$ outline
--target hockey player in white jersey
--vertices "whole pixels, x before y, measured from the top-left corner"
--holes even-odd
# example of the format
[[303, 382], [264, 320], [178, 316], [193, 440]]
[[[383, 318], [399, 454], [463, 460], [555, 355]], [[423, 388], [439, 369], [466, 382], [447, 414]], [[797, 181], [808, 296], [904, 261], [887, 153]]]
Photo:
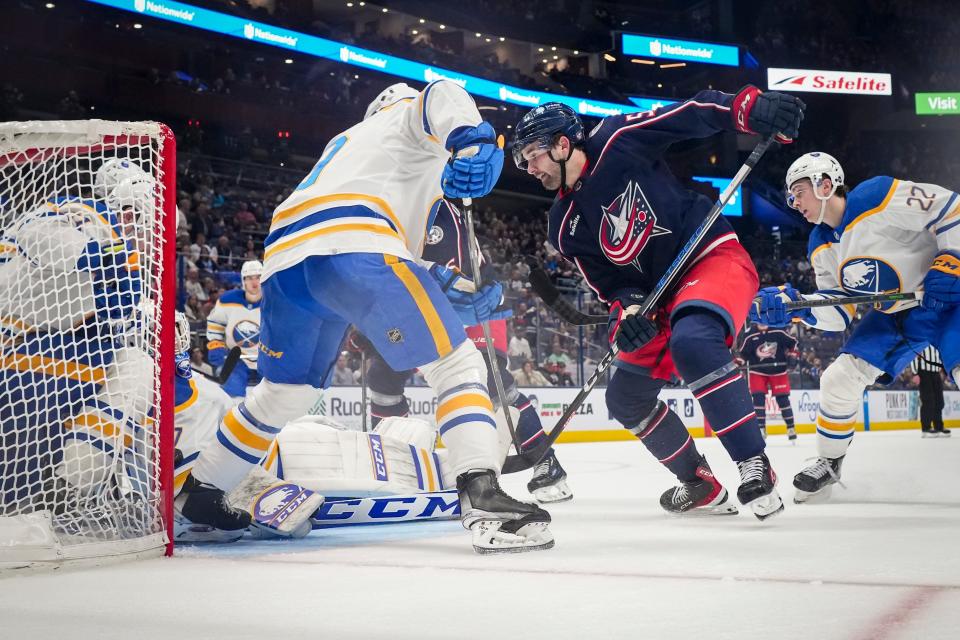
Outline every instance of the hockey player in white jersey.
[[[856, 313], [854, 306], [841, 304], [844, 296], [922, 291], [922, 300], [887, 302], [868, 312], [841, 349], [839, 357], [822, 373], [817, 427], [818, 459], [794, 477], [795, 502], [804, 502], [814, 496], [825, 499], [840, 478], [841, 466], [854, 432], [854, 421], [864, 388], [876, 381], [889, 382], [930, 343], [940, 350], [945, 369], [960, 379], [960, 200], [957, 193], [943, 187], [882, 176], [871, 178], [848, 192], [840, 164], [827, 153], [809, 153], [796, 160], [786, 172], [787, 202], [815, 226], [809, 240], [810, 261], [815, 271], [818, 291], [805, 295], [788, 285], [761, 289], [750, 316], [753, 320], [780, 327], [797, 317], [810, 327], [830, 331], [843, 331]], [[838, 298], [838, 306], [786, 311], [785, 302], [813, 298]]]
[[241, 348], [243, 361], [237, 366], [223, 385], [224, 390], [232, 397], [244, 397], [248, 385], [260, 382], [256, 369], [260, 331], [262, 290], [260, 281], [263, 270], [262, 264], [255, 260], [244, 262], [241, 268], [242, 287], [227, 292], [219, 299], [207, 318], [208, 361], [217, 369], [223, 366], [229, 350], [236, 346]]
[[248, 393], [247, 399], [225, 415], [216, 435], [221, 449], [199, 459], [192, 474], [198, 485], [229, 492], [262, 457], [285, 423], [306, 413], [318, 390], [330, 385], [332, 369], [348, 326], [355, 323], [395, 370], [418, 368], [439, 397], [436, 419], [441, 437], [450, 451], [450, 469], [456, 474], [465, 527], [472, 530], [475, 550], [482, 553], [541, 549], [553, 546], [546, 511], [508, 497], [497, 485], [497, 436], [482, 358], [462, 328], [490, 317], [503, 298], [499, 286], [488, 286], [468, 296], [453, 286], [456, 308], [430, 273], [416, 261], [421, 253], [433, 203], [443, 197], [480, 197], [492, 190], [502, 168], [503, 154], [492, 126], [483, 122], [471, 97], [457, 84], [441, 79], [419, 92], [402, 83], [389, 87], [370, 104], [364, 120], [331, 140], [314, 168], [275, 211], [265, 244], [264, 299], [258, 368], [264, 379]]
[[[143, 424], [131, 419], [133, 410], [120, 404], [122, 399], [136, 400], [119, 386], [117, 350], [123, 350], [121, 335], [140, 299], [141, 283], [139, 256], [133, 244], [125, 239], [118, 217], [102, 202], [72, 197], [57, 197], [21, 217], [3, 233], [0, 272], [0, 420], [5, 450], [33, 448], [33, 459], [46, 461], [33, 468], [0, 466], [3, 504], [18, 509], [31, 501], [51, 509], [58, 518], [68, 493], [76, 503], [102, 491], [117, 469], [116, 465], [131, 437]], [[97, 187], [107, 201], [126, 202], [114, 185], [98, 182]]]

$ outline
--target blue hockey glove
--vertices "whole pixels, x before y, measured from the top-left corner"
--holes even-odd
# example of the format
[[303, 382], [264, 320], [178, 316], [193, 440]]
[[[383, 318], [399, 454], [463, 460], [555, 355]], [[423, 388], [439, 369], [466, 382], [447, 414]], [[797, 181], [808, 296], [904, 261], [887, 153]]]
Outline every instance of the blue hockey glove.
[[773, 91], [763, 92], [751, 85], [747, 85], [734, 97], [732, 112], [737, 130], [746, 133], [758, 134], [764, 136], [775, 134], [778, 142], [782, 144], [789, 144], [797, 137], [806, 106], [802, 100], [790, 95]]
[[91, 240], [79, 258], [76, 265], [77, 270], [92, 273], [96, 279], [113, 282], [118, 279], [118, 270], [126, 271], [128, 256], [126, 244], [122, 239], [111, 242], [101, 243]]
[[923, 307], [930, 310], [939, 311], [960, 304], [960, 255], [953, 252], [945, 252], [938, 255], [926, 275], [923, 282], [924, 289], [921, 303]]
[[773, 327], [783, 327], [789, 325], [794, 317], [813, 323], [815, 321], [811, 309], [800, 309], [788, 311], [785, 306], [787, 302], [800, 300], [801, 296], [798, 290], [787, 283], [779, 287], [766, 287], [760, 290], [754, 300], [749, 312], [749, 318], [752, 322]]
[[127, 246], [123, 240], [116, 240], [108, 243], [89, 242], [77, 262], [77, 271], [89, 272], [93, 277], [93, 289], [98, 316], [102, 319], [118, 319], [126, 317], [139, 302], [141, 287], [135, 253], [128, 253]]
[[503, 292], [501, 283], [495, 282], [483, 286], [480, 290], [476, 292], [473, 282], [466, 278], [456, 269], [445, 267], [439, 264], [435, 264], [430, 267], [429, 272], [434, 279], [439, 283], [442, 290], [461, 319], [465, 326], [474, 326], [482, 322], [508, 318], [512, 315], [512, 308], [499, 308], [503, 301]]
[[[502, 138], [498, 140], [494, 129], [489, 123], [483, 122], [476, 127], [462, 127], [457, 129], [447, 138], [446, 147], [452, 150], [454, 156], [444, 169], [441, 181], [442, 191], [447, 197], [458, 198], [471, 198], [482, 197], [491, 191], [499, 178], [505, 157], [502, 148]], [[475, 153], [471, 155], [466, 154], [475, 149]]]
[[615, 341], [621, 352], [631, 352], [642, 348], [655, 338], [659, 332], [659, 328], [656, 322], [638, 313], [640, 306], [634, 303], [625, 308], [620, 300], [616, 300], [611, 306], [608, 325], [609, 337], [611, 341]]

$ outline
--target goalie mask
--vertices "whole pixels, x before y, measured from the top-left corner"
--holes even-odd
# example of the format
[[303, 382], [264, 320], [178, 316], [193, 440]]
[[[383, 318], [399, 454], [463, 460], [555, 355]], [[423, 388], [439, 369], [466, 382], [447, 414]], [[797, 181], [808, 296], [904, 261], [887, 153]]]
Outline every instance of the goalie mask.
[[[811, 182], [814, 196], [820, 201], [820, 212], [815, 224], [821, 224], [824, 218], [827, 200], [835, 194], [838, 187], [844, 184], [844, 172], [838, 161], [830, 155], [822, 152], [812, 152], [803, 155], [793, 162], [787, 171], [785, 180], [787, 205], [794, 210], [795, 199], [794, 194], [789, 189], [800, 180], [807, 179]], [[832, 185], [830, 192], [826, 195], [821, 195], [819, 190], [825, 178], [830, 178]]]
[[133, 221], [141, 220], [144, 215], [152, 216], [156, 201], [156, 181], [137, 164], [127, 159], [113, 158], [104, 163], [95, 173], [94, 188], [95, 194], [103, 200], [111, 211], [121, 217], [124, 212], [133, 211]]

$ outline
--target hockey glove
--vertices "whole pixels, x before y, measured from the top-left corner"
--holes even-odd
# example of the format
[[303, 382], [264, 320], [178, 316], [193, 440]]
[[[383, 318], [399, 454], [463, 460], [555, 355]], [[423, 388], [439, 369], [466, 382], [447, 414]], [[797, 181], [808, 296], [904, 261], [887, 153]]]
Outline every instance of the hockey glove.
[[924, 289], [921, 303], [923, 307], [930, 310], [939, 311], [960, 304], [960, 255], [954, 252], [945, 252], [938, 255], [926, 275], [923, 282]]
[[773, 327], [783, 327], [789, 325], [794, 316], [812, 324], [816, 321], [810, 309], [786, 310], [786, 303], [803, 299], [798, 291], [788, 283], [779, 287], [766, 287], [760, 290], [749, 311], [749, 318], [752, 322]]
[[764, 93], [752, 85], [747, 85], [734, 98], [732, 111], [737, 131], [765, 136], [775, 133], [777, 142], [784, 144], [790, 143], [798, 136], [800, 124], [804, 116], [805, 103], [800, 99], [790, 95], [773, 91]]
[[76, 265], [77, 270], [93, 274], [94, 278], [112, 283], [118, 280], [121, 270], [126, 275], [128, 259], [127, 248], [124, 240], [118, 240], [101, 244], [91, 239], [87, 244], [85, 249], [79, 258]]
[[453, 156], [444, 169], [441, 182], [443, 194], [453, 198], [473, 198], [485, 196], [492, 190], [500, 175], [504, 159], [502, 137], [498, 140], [494, 129], [489, 123], [483, 122], [476, 127], [459, 127], [447, 138], [446, 145], [453, 152]]
[[625, 308], [620, 300], [616, 300], [611, 306], [608, 326], [610, 342], [615, 341], [621, 352], [631, 352], [642, 348], [655, 338], [659, 332], [656, 322], [644, 316], [639, 315], [640, 304], [632, 304]]
[[464, 325], [473, 326], [485, 321], [503, 319], [512, 316], [512, 310], [508, 308], [500, 308], [503, 298], [502, 284], [496, 282], [483, 286], [478, 292], [472, 281], [463, 277], [458, 270], [435, 264], [430, 267], [429, 271], [432, 276], [439, 284], [442, 290], [461, 319]]

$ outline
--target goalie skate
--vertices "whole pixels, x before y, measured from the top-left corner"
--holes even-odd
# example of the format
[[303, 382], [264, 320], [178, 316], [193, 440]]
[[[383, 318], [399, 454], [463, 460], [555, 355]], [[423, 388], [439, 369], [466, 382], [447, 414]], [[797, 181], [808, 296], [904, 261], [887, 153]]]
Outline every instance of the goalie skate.
[[844, 485], [840, 480], [840, 472], [843, 460], [843, 456], [834, 459], [822, 457], [815, 458], [813, 464], [805, 468], [794, 477], [793, 483], [796, 490], [794, 497], [794, 503], [799, 504], [806, 503], [825, 502], [830, 498], [834, 484]]
[[701, 462], [696, 471], [697, 479], [667, 490], [661, 495], [660, 502], [661, 507], [672, 515], [694, 516], [709, 515], [735, 515], [739, 513], [736, 506], [728, 502], [728, 492], [714, 476], [705, 458], [701, 456]]
[[573, 494], [566, 482], [567, 475], [555, 455], [551, 454], [535, 466], [533, 477], [527, 485], [528, 491], [535, 497], [537, 501], [544, 504], [572, 500]]
[[456, 479], [462, 512], [461, 521], [464, 527], [472, 531], [474, 551], [481, 554], [515, 553], [548, 549], [554, 547], [554, 538], [548, 528], [551, 519], [549, 514], [538, 506], [513, 499], [502, 491], [492, 470], [469, 471]]
[[201, 483], [189, 475], [184, 483], [182, 491], [175, 501], [175, 511], [185, 520], [196, 525], [205, 525], [222, 531], [237, 532], [241, 535], [246, 528], [251, 524], [251, 517], [248, 512], [233, 508], [227, 500], [224, 492], [212, 485]]
[[777, 477], [770, 464], [769, 460], [765, 454], [760, 454], [737, 463], [741, 478], [741, 484], [738, 490], [738, 498], [741, 503], [751, 509], [755, 516], [761, 521], [780, 513], [784, 508], [783, 502], [776, 489]]
[[177, 510], [174, 512], [174, 543], [181, 544], [224, 543], [236, 542], [244, 535], [245, 529], [231, 530], [218, 529], [210, 525], [193, 523]]

